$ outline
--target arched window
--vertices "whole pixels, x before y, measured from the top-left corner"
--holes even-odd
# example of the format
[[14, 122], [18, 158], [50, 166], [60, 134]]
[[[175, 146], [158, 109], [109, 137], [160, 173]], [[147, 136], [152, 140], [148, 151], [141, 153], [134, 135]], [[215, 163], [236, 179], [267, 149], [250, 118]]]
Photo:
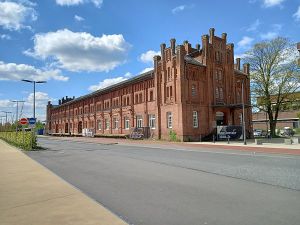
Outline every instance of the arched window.
[[194, 83], [192, 86], [191, 92], [192, 90], [192, 96], [196, 96], [196, 85]]

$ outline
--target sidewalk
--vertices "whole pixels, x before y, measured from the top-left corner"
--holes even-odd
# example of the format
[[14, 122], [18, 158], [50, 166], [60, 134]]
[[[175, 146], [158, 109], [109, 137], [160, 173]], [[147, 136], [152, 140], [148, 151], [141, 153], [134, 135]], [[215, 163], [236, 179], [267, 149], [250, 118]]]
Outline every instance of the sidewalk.
[[243, 145], [243, 143], [236, 141], [232, 141], [228, 144], [227, 142], [198, 142], [172, 142], [157, 140], [151, 140], [147, 139], [141, 140], [121, 139], [113, 138], [100, 138], [78, 137], [64, 137], [44, 136], [40, 136], [40, 138], [46, 138], [59, 140], [63, 141], [64, 140], [84, 142], [93, 143], [110, 144], [131, 145], [139, 145], [144, 147], [173, 148], [191, 148], [197, 150], [208, 150], [213, 151], [222, 149], [223, 150], [233, 150], [253, 152], [267, 153], [282, 154], [296, 155], [300, 155], [300, 144], [294, 144], [290, 145], [282, 144], [278, 144], [264, 143], [261, 145], [256, 145], [253, 140], [247, 140], [247, 145]]
[[19, 150], [11, 146], [0, 140], [0, 225], [93, 225], [126, 225], [126, 223], [109, 211], [74, 187], [64, 181], [50, 171], [28, 157]]

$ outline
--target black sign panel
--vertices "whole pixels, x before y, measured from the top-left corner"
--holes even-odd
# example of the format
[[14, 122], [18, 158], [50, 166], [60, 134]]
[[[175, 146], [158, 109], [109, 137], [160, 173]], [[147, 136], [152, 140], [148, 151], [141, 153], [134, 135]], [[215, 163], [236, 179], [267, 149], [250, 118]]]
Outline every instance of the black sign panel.
[[242, 138], [242, 126], [236, 126], [233, 125], [229, 126], [218, 126], [217, 129], [218, 140], [221, 140], [228, 139], [228, 136], [231, 139], [238, 139]]

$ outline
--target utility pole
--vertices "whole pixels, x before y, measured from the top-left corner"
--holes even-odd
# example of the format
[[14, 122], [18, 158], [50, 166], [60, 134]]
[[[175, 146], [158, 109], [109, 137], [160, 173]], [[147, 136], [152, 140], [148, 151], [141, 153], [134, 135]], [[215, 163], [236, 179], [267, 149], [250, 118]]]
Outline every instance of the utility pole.
[[35, 89], [36, 84], [41, 83], [48, 83], [45, 81], [37, 81], [22, 79], [22, 81], [30, 83], [33, 83], [33, 118], [37, 118], [35, 116], [35, 91], [36, 87]]
[[21, 102], [19, 103], [24, 102], [22, 103], [26, 102], [22, 100], [12, 100], [12, 102], [17, 103], [16, 112], [16, 133], [18, 130], [18, 118], [19, 120], [18, 115], [18, 103]]
[[7, 121], [8, 123], [7, 114], [11, 113], [13, 112], [3, 111], [1, 112], [5, 113], [5, 119], [6, 117], [5, 122], [5, 127], [7, 127]]
[[244, 78], [242, 81], [242, 112], [243, 122], [242, 120], [243, 126], [243, 140], [245, 146], [247, 144], [246, 139], [246, 134], [245, 119], [245, 110], [244, 95]]
[[3, 122], [2, 118], [5, 118], [5, 116], [0, 116], [1, 121], [0, 125], [1, 123], [1, 132], [3, 128]]

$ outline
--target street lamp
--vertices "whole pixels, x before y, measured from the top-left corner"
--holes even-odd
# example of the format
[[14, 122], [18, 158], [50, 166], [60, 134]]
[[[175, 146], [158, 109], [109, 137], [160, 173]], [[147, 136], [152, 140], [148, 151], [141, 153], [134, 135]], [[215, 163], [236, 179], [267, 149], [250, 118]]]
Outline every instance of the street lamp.
[[13, 112], [4, 111], [0, 111], [4, 113], [5, 113], [5, 119], [6, 117], [5, 122], [5, 127], [7, 127], [7, 121], [8, 123], [7, 114], [11, 113]]
[[22, 79], [22, 81], [30, 83], [33, 83], [34, 89], [33, 94], [34, 92], [33, 105], [33, 118], [37, 118], [35, 116], [35, 87], [36, 83], [46, 83], [46, 81], [35, 81], [24, 79]]
[[242, 88], [242, 124], [243, 128], [242, 126], [243, 134], [243, 141], [244, 145], [247, 145], [246, 136], [245, 118], [245, 111], [244, 96], [244, 79], [240, 81], [237, 82], [241, 82]]
[[24, 103], [26, 101], [20, 100], [12, 100], [11, 102], [17, 103], [16, 112], [16, 133], [18, 130], [18, 103], [22, 103], [20, 102]]

